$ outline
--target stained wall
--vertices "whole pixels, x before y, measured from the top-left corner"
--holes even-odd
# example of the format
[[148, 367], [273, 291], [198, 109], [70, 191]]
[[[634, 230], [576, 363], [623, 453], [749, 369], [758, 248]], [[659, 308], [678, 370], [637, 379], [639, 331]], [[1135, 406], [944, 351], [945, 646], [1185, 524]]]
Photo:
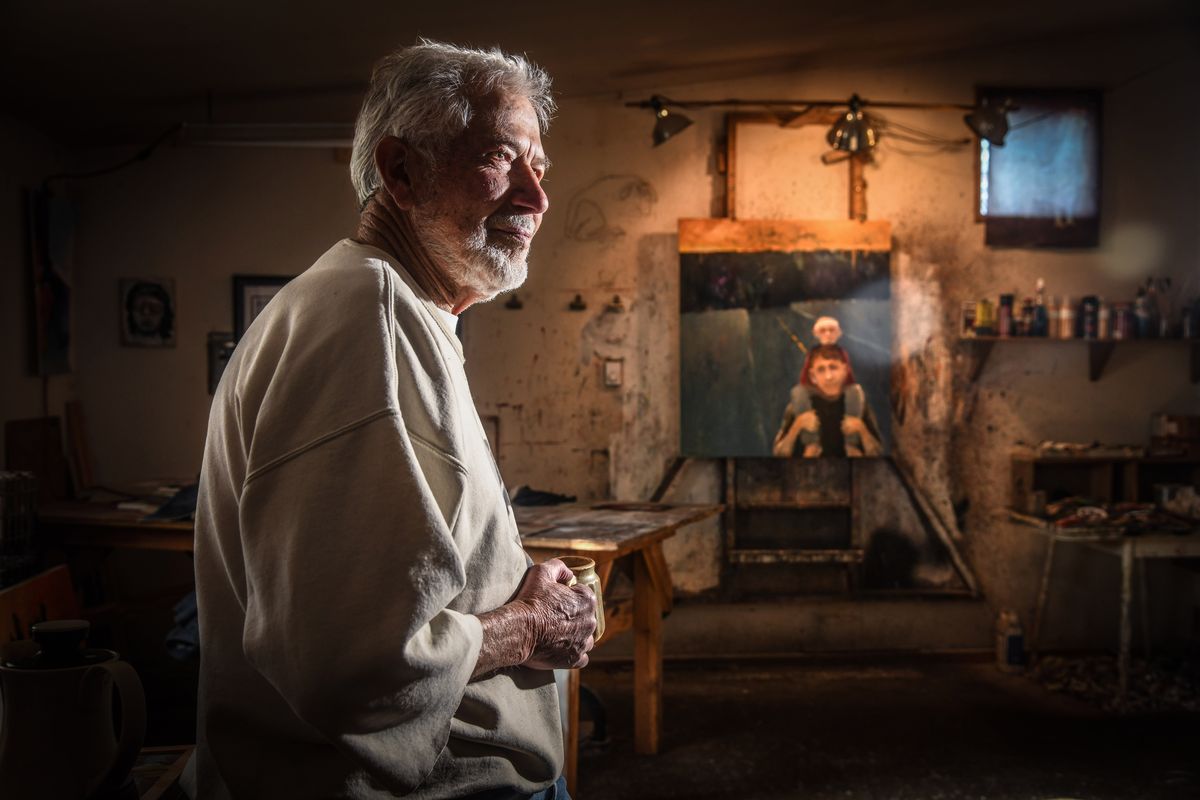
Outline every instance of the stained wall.
[[[1177, 110], [1184, 130], [1196, 123], [1197, 109], [1177, 104], [1200, 75], [1196, 47], [1184, 36], [1153, 32], [1114, 39], [1049, 43], [858, 71], [840, 69], [725, 83], [657, 89], [678, 98], [862, 96], [893, 100], [970, 102], [976, 84], [1103, 88], [1102, 242], [1098, 248], [1075, 250], [989, 249], [975, 216], [974, 155], [970, 147], [940, 151], [885, 140], [867, 173], [869, 218], [892, 221], [894, 241], [897, 454], [946, 519], [959, 519], [959, 547], [978, 575], [989, 608], [1016, 608], [1026, 617], [1033, 603], [1045, 542], [1005, 522], [1011, 445], [1045, 439], [1145, 443], [1153, 412], [1200, 412], [1200, 391], [1188, 382], [1185, 346], [1130, 346], [1116, 352], [1100, 382], [1088, 383], [1084, 348], [1032, 342], [997, 348], [978, 382], [969, 381], [968, 352], [957, 342], [960, 303], [1009, 291], [1032, 296], [1037, 278], [1045, 278], [1050, 293], [1132, 300], [1137, 283], [1149, 275], [1170, 276], [1194, 295], [1200, 291], [1200, 163], [1186, 138], [1166, 137], [1149, 120], [1163, 107]], [[510, 479], [585, 497], [647, 498], [678, 441], [677, 218], [721, 214], [724, 187], [717, 156], [723, 131], [721, 114], [688, 109], [696, 124], [660, 148], [650, 148], [648, 112], [618, 107], [628, 97], [566, 100], [549, 144], [557, 163], [549, 185], [553, 206], [518, 312], [493, 305], [473, 312], [468, 323], [468, 352], [482, 412], [499, 416], [504, 468]], [[821, 164], [824, 130], [744, 126], [738, 130], [737, 213], [742, 218], [844, 219], [848, 204], [848, 169]], [[1098, 556], [1067, 552], [1058, 562], [1065, 589], [1053, 595], [1049, 639], [1071, 647], [1110, 640], [1114, 637], [1116, 565]], [[711, 588], [718, 576], [720, 536], [716, 525], [687, 532], [669, 543], [669, 556], [685, 589]], [[1178, 634], [1191, 632], [1191, 607], [1170, 604], [1173, 596], [1195, 597], [1194, 577], [1167, 565], [1151, 566], [1157, 624]], [[889, 110], [891, 118], [953, 139], [965, 134], [960, 113]], [[599, 386], [602, 361], [623, 358], [628, 384], [616, 391]], [[692, 495], [717, 499], [711, 465], [696, 464], [709, 492], [682, 481]], [[611, 294], [620, 293], [629, 311], [619, 316], [603, 309]], [[564, 310], [577, 291], [590, 303], [585, 313]]]
[[[1102, 245], [1082, 252], [987, 249], [973, 211], [973, 160], [969, 150], [930, 152], [885, 143], [867, 173], [869, 216], [894, 224], [895, 360], [905, 380], [897, 402], [896, 451], [947, 519], [960, 510], [960, 548], [980, 578], [984, 611], [1032, 605], [1042, 544], [1004, 522], [1008, 448], [1018, 439], [1144, 440], [1154, 411], [1198, 412], [1200, 396], [1187, 380], [1183, 349], [1130, 347], [1116, 352], [1101, 382], [1088, 384], [1084, 350], [1027, 343], [997, 348], [980, 380], [972, 385], [956, 334], [960, 301], [1016, 289], [1025, 294], [1044, 276], [1052, 293], [1130, 297], [1139, 278], [1156, 273], [1194, 282], [1200, 256], [1200, 165], [1186, 136], [1167, 136], [1145, 121], [1169, 105], [1184, 130], [1196, 130], [1198, 108], [1184, 102], [1200, 73], [1195, 46], [1184, 37], [1152, 32], [1115, 41], [1045, 42], [999, 52], [960, 54], [925, 62], [894, 61], [868, 70], [816, 70], [718, 83], [659, 87], [657, 92], [682, 97], [863, 97], [920, 101], [970, 101], [975, 83], [1112, 87], [1105, 93]], [[501, 301], [469, 311], [464, 326], [469, 369], [478, 407], [496, 435], [506, 481], [588, 498], [647, 499], [678, 450], [678, 218], [717, 215], [723, 206], [724, 178], [718, 166], [721, 113], [697, 111], [695, 125], [661, 148], [650, 147], [650, 114], [622, 104], [647, 92], [566, 98], [546, 145], [555, 163], [546, 185], [552, 207], [533, 250], [530, 281], [518, 293], [523, 308], [509, 310]], [[327, 151], [164, 148], [148, 162], [72, 188], [81, 209], [75, 391], [88, 414], [97, 475], [106, 483], [197, 472], [207, 420], [205, 335], [230, 328], [232, 274], [295, 274], [353, 228], [356, 213], [344, 165]], [[821, 130], [744, 129], [738, 153], [739, 214], [746, 217], [843, 218], [846, 214], [846, 168], [821, 165]], [[137, 275], [174, 277], [178, 294], [178, 346], [167, 350], [124, 349], [118, 344], [117, 279]], [[1089, 605], [1057, 635], [1064, 645], [1104, 644], [1113, 638], [1115, 568], [1100, 557], [1078, 555], [1061, 564], [1072, 584], [1096, 589]], [[682, 593], [712, 591], [721, 576], [720, 527], [714, 522], [683, 532], [668, 544], [668, 557]], [[688, 465], [670, 498], [700, 502], [718, 499], [719, 473], [713, 462]], [[938, 610], [929, 606], [925, 633], [947, 646], [986, 645], [989, 631], [956, 622], [939, 634]], [[966, 130], [953, 113], [893, 112], [898, 119], [954, 137]], [[1162, 597], [1195, 596], [1194, 576], [1155, 566], [1155, 585]], [[1165, 635], [1187, 630], [1190, 605], [1155, 608]], [[621, 361], [623, 386], [603, 386], [604, 360]], [[75, 156], [80, 163], [106, 163], [127, 153], [90, 151]], [[16, 357], [6, 335], [4, 381], [17, 380]], [[21, 381], [15, 401], [23, 415], [36, 389]], [[882, 606], [867, 612], [877, 621], [902, 612]], [[578, 293], [587, 310], [567, 309]], [[607, 310], [615, 294], [625, 310]]]

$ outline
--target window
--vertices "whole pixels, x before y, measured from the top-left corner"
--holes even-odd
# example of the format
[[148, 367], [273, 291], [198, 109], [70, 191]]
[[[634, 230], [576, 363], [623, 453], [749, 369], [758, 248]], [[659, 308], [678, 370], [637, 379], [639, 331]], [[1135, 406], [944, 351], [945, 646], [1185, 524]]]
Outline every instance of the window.
[[978, 91], [978, 101], [996, 108], [1008, 106], [1008, 131], [1002, 146], [980, 139], [979, 150], [978, 216], [986, 223], [985, 243], [994, 247], [1085, 247], [1098, 245], [1100, 205], [1100, 93], [1082, 90], [1024, 90], [985, 88]]

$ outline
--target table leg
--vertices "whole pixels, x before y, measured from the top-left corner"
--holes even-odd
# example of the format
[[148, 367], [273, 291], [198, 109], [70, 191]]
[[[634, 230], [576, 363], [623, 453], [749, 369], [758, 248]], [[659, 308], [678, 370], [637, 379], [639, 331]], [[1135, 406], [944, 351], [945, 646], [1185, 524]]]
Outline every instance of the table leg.
[[1031, 667], [1036, 661], [1040, 634], [1044, 621], [1045, 608], [1047, 603], [1049, 586], [1051, 577], [1056, 544], [1056, 540], [1052, 536], [1048, 542], [1040, 585], [1032, 620], [1031, 621], [1028, 654]]
[[1133, 554], [1133, 542], [1129, 539], [1123, 544], [1121, 557], [1122, 569], [1120, 604], [1120, 633], [1118, 663], [1119, 676], [1118, 705], [1124, 707], [1129, 679], [1129, 668], [1131, 641], [1131, 617]]
[[579, 694], [581, 678], [579, 669], [568, 670], [567, 696], [568, 704], [567, 718], [568, 724], [565, 739], [565, 763], [564, 770], [568, 791], [572, 796], [576, 796], [578, 764], [579, 724]]
[[658, 752], [662, 711], [662, 619], [663, 607], [659, 587], [655, 586], [653, 573], [644, 552], [638, 552], [634, 562], [634, 576], [633, 621], [635, 642], [634, 665], [635, 717], [635, 752], [639, 754], [654, 754]]
[[1144, 657], [1148, 662], [1151, 657], [1151, 642], [1149, 609], [1146, 558], [1137, 559], [1139, 597], [1138, 600], [1142, 633]]

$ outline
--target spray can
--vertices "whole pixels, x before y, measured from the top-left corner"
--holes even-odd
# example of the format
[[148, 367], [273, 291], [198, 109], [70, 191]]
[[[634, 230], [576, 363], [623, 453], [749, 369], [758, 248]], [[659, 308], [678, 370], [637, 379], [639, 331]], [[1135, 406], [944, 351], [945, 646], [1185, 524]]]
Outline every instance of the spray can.
[[996, 651], [997, 667], [1004, 672], [1014, 673], [1022, 671], [1025, 666], [1025, 649], [1024, 634], [1016, 611], [1002, 610], [998, 616], [996, 627]]

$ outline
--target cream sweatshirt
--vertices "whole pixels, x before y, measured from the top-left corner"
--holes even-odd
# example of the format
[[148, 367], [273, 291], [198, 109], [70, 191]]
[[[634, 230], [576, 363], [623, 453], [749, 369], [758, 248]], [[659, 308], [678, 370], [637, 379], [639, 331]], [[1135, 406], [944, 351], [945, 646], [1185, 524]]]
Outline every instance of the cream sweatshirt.
[[482, 635], [476, 616], [511, 600], [528, 566], [508, 500], [467, 384], [461, 347], [444, 315], [386, 253], [344, 239], [276, 295], [240, 342], [224, 374], [210, 413], [197, 514], [195, 561], [202, 649], [197, 768], [199, 798], [449, 798], [504, 787], [523, 797], [550, 785], [561, 772], [563, 756], [559, 709], [552, 672], [517, 667], [472, 683]]

